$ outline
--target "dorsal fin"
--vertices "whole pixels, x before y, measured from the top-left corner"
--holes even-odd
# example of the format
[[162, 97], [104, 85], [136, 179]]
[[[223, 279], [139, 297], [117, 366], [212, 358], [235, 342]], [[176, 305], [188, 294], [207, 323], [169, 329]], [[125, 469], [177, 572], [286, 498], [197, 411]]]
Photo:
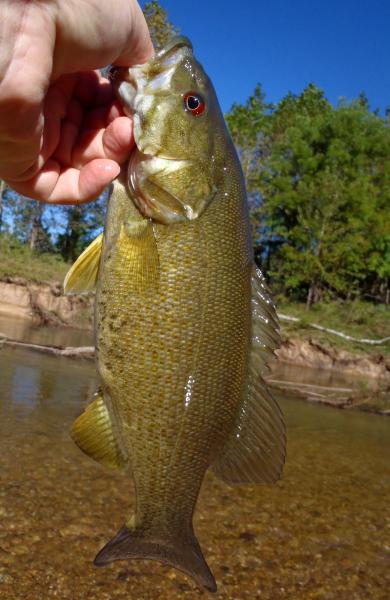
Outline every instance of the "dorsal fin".
[[213, 470], [218, 477], [229, 483], [273, 483], [279, 479], [285, 459], [285, 427], [282, 414], [261, 375], [264, 371], [271, 356], [280, 343], [279, 327], [275, 309], [265, 284], [264, 279], [259, 269], [255, 268], [252, 277], [252, 340], [249, 361], [247, 389], [239, 408], [234, 428], [213, 466]]
[[103, 243], [103, 234], [99, 234], [94, 240], [83, 252], [77, 259], [68, 272], [64, 281], [64, 290], [66, 294], [73, 294], [86, 293], [95, 289], [98, 274], [100, 259]]

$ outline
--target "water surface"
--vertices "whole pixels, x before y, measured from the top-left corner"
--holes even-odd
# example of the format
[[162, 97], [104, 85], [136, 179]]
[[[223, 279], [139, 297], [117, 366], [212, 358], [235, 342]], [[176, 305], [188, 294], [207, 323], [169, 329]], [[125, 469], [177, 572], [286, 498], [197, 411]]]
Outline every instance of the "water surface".
[[[208, 474], [202, 489], [195, 520], [196, 530], [205, 554], [218, 582], [218, 598], [234, 600], [253, 598], [272, 600], [346, 600], [387, 599], [390, 586], [390, 418], [356, 412], [345, 412], [285, 397], [280, 399], [288, 425], [288, 457], [283, 479], [276, 486], [230, 487]], [[98, 549], [120, 528], [134, 501], [131, 481], [119, 473], [105, 469], [86, 457], [75, 447], [68, 434], [69, 427], [95, 389], [96, 383], [93, 363], [48, 356], [19, 349], [3, 348], [0, 354], [0, 597], [9, 600], [26, 598], [163, 600], [196, 599], [207, 594], [198, 591], [190, 580], [176, 571], [151, 561], [123, 562], [101, 569], [91, 566]]]
[[0, 333], [13, 340], [45, 345], [60, 346], [64, 347], [69, 346], [86, 346], [93, 345], [93, 331], [59, 326], [42, 326], [34, 324], [34, 322], [26, 319], [11, 318], [0, 314]]

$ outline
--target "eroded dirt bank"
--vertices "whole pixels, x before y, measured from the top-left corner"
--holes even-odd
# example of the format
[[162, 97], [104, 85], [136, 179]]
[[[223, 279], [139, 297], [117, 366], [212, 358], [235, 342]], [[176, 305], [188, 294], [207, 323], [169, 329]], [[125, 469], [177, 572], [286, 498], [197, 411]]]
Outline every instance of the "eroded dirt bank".
[[[64, 325], [84, 329], [92, 328], [93, 296], [64, 296], [61, 284], [37, 283], [29, 282], [23, 279], [14, 277], [0, 279], [0, 314], [16, 317], [32, 319], [38, 324]], [[279, 360], [296, 365], [318, 369], [332, 369], [341, 372], [379, 379], [390, 380], [390, 357], [382, 354], [369, 353], [358, 355], [337, 347], [320, 344], [314, 339], [301, 339], [297, 337], [292, 337], [284, 341], [277, 353]]]
[[65, 296], [60, 283], [35, 283], [16, 277], [0, 279], [0, 314], [12, 317], [31, 319], [38, 324], [67, 325], [74, 327], [86, 329], [90, 328], [92, 324], [92, 299], [85, 296]]
[[285, 362], [296, 365], [318, 369], [332, 369], [346, 373], [356, 375], [390, 380], [390, 357], [379, 353], [362, 354], [358, 355], [339, 348], [320, 344], [313, 339], [301, 339], [297, 337], [292, 337], [282, 343], [281, 348], [276, 352], [279, 359]]

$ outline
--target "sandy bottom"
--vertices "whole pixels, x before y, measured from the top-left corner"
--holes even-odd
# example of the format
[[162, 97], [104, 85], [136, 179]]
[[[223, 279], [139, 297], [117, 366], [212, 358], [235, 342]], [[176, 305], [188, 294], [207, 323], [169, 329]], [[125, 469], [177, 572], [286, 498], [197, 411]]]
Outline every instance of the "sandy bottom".
[[[205, 555], [218, 583], [218, 598], [233, 600], [252, 598], [275, 600], [350, 600], [387, 600], [390, 587], [390, 419], [373, 415], [341, 412], [327, 407], [313, 406], [286, 398], [282, 402], [289, 428], [288, 458], [283, 480], [273, 487], [228, 487], [210, 474], [206, 477], [196, 512], [195, 527]], [[73, 444], [68, 435], [68, 428], [95, 385], [93, 365], [3, 349], [0, 353], [0, 598], [5, 600], [28, 599], [110, 600], [115, 599], [159, 600], [194, 599], [209, 596], [181, 573], [152, 561], [119, 562], [109, 567], [97, 568], [91, 564], [95, 554], [120, 528], [134, 501], [131, 481], [119, 473], [107, 470], [85, 457]]]

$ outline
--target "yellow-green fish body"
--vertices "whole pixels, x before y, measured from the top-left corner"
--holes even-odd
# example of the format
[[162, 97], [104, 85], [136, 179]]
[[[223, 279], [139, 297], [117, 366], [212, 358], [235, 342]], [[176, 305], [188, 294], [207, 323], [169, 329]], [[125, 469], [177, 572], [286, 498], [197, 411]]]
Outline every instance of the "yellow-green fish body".
[[[136, 508], [118, 535], [97, 555], [96, 565], [122, 558], [151, 558], [166, 562], [192, 575], [199, 585], [215, 591], [215, 581], [203, 557], [192, 528], [192, 516], [204, 474], [211, 465], [218, 476], [232, 483], [276, 482], [284, 461], [284, 426], [279, 410], [260, 378], [267, 357], [278, 344], [277, 319], [260, 273], [254, 268], [245, 189], [241, 169], [210, 82], [192, 55], [192, 48], [185, 38], [177, 39], [144, 66], [117, 70], [113, 77], [125, 107], [135, 118], [136, 152], [129, 166], [129, 175], [116, 182], [109, 203], [96, 291], [96, 336], [97, 362], [102, 388], [93, 406], [76, 421], [72, 435], [82, 449], [102, 462], [131, 470], [136, 490]], [[78, 291], [72, 281], [81, 269], [92, 280], [90, 264], [96, 265], [101, 245], [98, 241], [67, 282], [67, 290]]]

